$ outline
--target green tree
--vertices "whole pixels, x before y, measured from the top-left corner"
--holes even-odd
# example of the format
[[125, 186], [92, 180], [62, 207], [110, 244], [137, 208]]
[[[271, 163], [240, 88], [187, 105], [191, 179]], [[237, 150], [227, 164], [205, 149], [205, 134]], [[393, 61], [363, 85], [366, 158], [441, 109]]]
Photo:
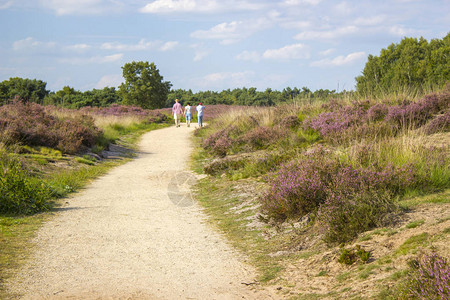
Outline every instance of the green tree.
[[18, 98], [24, 101], [29, 102], [33, 102], [42, 104], [43, 99], [50, 93], [46, 88], [47, 83], [40, 80], [32, 79], [25, 79], [17, 77], [11, 78], [0, 83], [0, 104], [6, 104], [10, 99]]
[[441, 40], [432, 40], [429, 42], [422, 37], [420, 39], [412, 38], [405, 38], [398, 44], [391, 44], [386, 49], [382, 49], [379, 56], [369, 55], [368, 60], [361, 75], [356, 78], [358, 92], [364, 95], [402, 91], [406, 88], [411, 91], [421, 92], [427, 88], [441, 87], [447, 83], [450, 79], [450, 33]]
[[159, 71], [154, 63], [144, 62], [134, 62], [124, 64], [122, 68], [125, 81], [119, 88], [119, 92], [123, 99], [125, 104], [139, 106], [148, 109], [153, 109], [165, 107], [167, 101], [169, 92], [172, 85], [167, 81], [163, 81], [163, 76], [160, 75]]

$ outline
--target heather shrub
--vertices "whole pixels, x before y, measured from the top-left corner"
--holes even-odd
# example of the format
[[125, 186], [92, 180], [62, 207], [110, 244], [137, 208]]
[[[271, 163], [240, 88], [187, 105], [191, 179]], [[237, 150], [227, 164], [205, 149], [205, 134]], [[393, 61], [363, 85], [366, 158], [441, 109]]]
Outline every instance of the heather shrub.
[[335, 244], [344, 243], [353, 240], [360, 233], [377, 227], [389, 225], [393, 219], [392, 217], [398, 210], [391, 193], [386, 190], [379, 189], [375, 190], [365, 190], [349, 192], [338, 191], [338, 192], [330, 191], [329, 195], [318, 211], [318, 218], [319, 222], [325, 230], [324, 239], [328, 244]]
[[75, 115], [74, 117], [58, 118], [46, 112], [45, 108], [35, 103], [25, 103], [18, 101], [13, 102], [13, 103], [0, 107], [0, 125], [1, 129], [0, 136], [0, 140], [7, 145], [18, 144], [22, 144], [30, 146], [44, 146], [58, 149], [66, 153], [76, 153], [87, 147], [93, 146], [102, 133], [99, 129], [95, 127], [92, 117], [80, 115]]
[[439, 115], [427, 123], [424, 127], [424, 132], [427, 134], [432, 134], [440, 132], [446, 132], [450, 131], [450, 111], [446, 111], [443, 115]]
[[399, 299], [441, 299], [446, 300], [450, 298], [450, 268], [447, 259], [436, 253], [432, 252], [433, 253], [422, 253], [415, 262], [410, 264], [411, 268], [405, 285], [400, 288]]
[[278, 124], [280, 128], [296, 129], [301, 123], [299, 119], [296, 115], [289, 115], [280, 120], [279, 124]]
[[294, 218], [299, 217], [314, 211], [318, 208], [319, 204], [326, 200], [327, 192], [327, 185], [335, 173], [338, 166], [337, 161], [323, 157], [323, 159], [313, 159], [319, 155], [314, 153], [299, 161], [295, 160], [281, 165], [276, 172], [269, 173], [266, 177], [270, 188], [261, 196], [262, 209], [269, 217], [277, 221], [283, 221], [288, 218]]
[[206, 137], [203, 141], [202, 145], [205, 150], [208, 150], [217, 156], [222, 157], [226, 156], [227, 152], [232, 148], [233, 142], [229, 135], [233, 128], [229, 127], [218, 131]]
[[256, 150], [263, 149], [274, 143], [276, 143], [279, 139], [283, 137], [284, 133], [282, 131], [272, 127], [263, 126], [259, 126], [251, 130], [245, 134], [240, 137], [238, 141], [241, 144], [246, 144], [244, 145], [252, 150]]
[[30, 214], [47, 210], [50, 208], [51, 190], [45, 183], [36, 178], [31, 177], [23, 167], [18, 158], [0, 150], [0, 213], [5, 214]]
[[382, 103], [377, 103], [369, 108], [367, 112], [367, 117], [370, 121], [374, 122], [376, 121], [380, 121], [384, 119], [388, 113], [389, 109], [388, 106]]

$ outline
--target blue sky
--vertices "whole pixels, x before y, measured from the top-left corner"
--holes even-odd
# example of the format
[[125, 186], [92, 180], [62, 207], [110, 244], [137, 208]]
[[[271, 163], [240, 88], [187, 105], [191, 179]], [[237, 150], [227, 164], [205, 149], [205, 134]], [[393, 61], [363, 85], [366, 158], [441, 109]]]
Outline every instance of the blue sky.
[[307, 87], [311, 89], [354, 90], [356, 76], [360, 75], [369, 54], [379, 55], [381, 49], [398, 42], [405, 36], [430, 39], [443, 38], [450, 30], [450, 0], [382, 0], [376, 1], [278, 0], [53, 0], [0, 0], [0, 81], [15, 77], [45, 80], [48, 89], [56, 91], [67, 85], [82, 91], [108, 86], [117, 87], [123, 81], [121, 68], [127, 61], [153, 61], [166, 81], [170, 81], [175, 89], [191, 89], [195, 92], [208, 90], [219, 91], [230, 88], [253, 87], [263, 91], [267, 88], [281, 90], [286, 87]]

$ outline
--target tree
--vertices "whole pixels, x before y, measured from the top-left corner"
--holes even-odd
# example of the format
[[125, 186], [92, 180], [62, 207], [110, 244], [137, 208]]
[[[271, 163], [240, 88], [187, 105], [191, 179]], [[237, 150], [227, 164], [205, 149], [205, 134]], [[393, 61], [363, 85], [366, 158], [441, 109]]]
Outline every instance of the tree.
[[172, 85], [167, 81], [163, 81], [163, 76], [160, 75], [159, 71], [154, 63], [144, 62], [134, 62], [124, 64], [122, 68], [125, 81], [119, 88], [119, 92], [123, 98], [125, 104], [139, 106], [143, 108], [150, 109], [163, 108], [166, 104], [169, 92]]
[[382, 49], [379, 56], [370, 55], [361, 76], [356, 77], [357, 86], [356, 87], [358, 92], [365, 95], [382, 92], [394, 92], [401, 91], [406, 88], [412, 91], [422, 91], [427, 88], [441, 87], [447, 83], [450, 79], [450, 33], [441, 40], [431, 40], [430, 43], [422, 37], [420, 39], [412, 38], [405, 38], [398, 44], [391, 44], [386, 49]]
[[23, 78], [16, 77], [11, 79], [0, 82], [0, 104], [4, 104], [8, 102], [8, 101], [17, 97], [24, 101], [29, 102], [33, 102], [37, 103], [42, 104], [43, 99], [50, 93], [46, 88], [47, 83], [40, 80], [23, 79]]

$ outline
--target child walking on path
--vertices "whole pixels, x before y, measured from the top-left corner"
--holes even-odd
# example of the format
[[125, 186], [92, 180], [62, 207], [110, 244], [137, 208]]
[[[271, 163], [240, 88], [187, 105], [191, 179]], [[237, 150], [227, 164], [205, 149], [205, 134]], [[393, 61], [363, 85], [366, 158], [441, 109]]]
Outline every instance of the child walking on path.
[[184, 113], [186, 119], [186, 123], [187, 127], [190, 127], [191, 117], [191, 107], [189, 103], [188, 102], [185, 108]]

